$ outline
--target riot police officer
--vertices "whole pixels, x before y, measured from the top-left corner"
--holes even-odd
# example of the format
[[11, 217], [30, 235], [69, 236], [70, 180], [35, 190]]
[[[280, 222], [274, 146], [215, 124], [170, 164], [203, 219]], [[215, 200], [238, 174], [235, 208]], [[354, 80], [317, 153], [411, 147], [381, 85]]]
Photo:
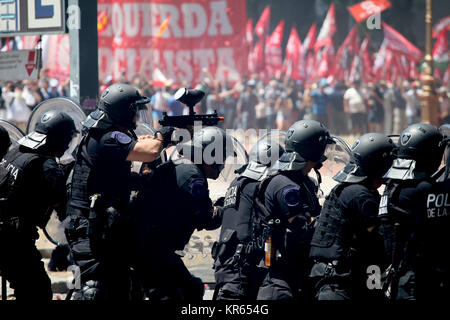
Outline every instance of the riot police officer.
[[95, 111], [91, 113], [83, 123], [84, 129], [84, 136], [78, 147], [71, 183], [71, 190], [67, 213], [70, 219], [65, 231], [75, 263], [81, 270], [81, 288], [76, 288], [74, 299], [82, 300], [129, 299], [129, 266], [125, 253], [127, 249], [126, 219], [131, 190], [137, 190], [138, 180], [131, 173], [131, 161], [154, 161], [159, 155], [163, 147], [169, 143], [173, 129], [164, 127], [152, 137], [138, 140], [134, 132], [138, 111], [146, 108], [149, 99], [140, 95], [136, 88], [126, 84], [113, 84], [103, 92]]
[[[370, 291], [367, 287], [367, 267], [376, 266], [377, 270], [384, 270], [385, 264], [383, 238], [377, 233], [378, 222], [377, 218], [380, 196], [377, 190], [383, 183], [382, 177], [390, 167], [394, 158], [393, 153], [395, 145], [391, 138], [379, 133], [369, 133], [360, 137], [355, 143], [352, 149], [350, 161], [345, 168], [332, 178], [340, 183], [335, 186], [325, 200], [321, 213], [317, 220], [311, 244], [310, 256], [315, 262], [310, 275], [315, 285], [315, 297], [319, 300], [332, 300], [365, 299], [383, 296], [379, 286], [378, 291]], [[377, 292], [371, 296], [370, 292]]]
[[151, 301], [170, 300], [202, 300], [204, 288], [202, 281], [190, 274], [179, 256], [175, 251], [184, 249], [194, 230], [212, 230], [218, 228], [221, 222], [220, 211], [215, 211], [209, 195], [207, 178], [216, 180], [224, 167], [225, 158], [233, 155], [230, 148], [232, 143], [224, 130], [217, 127], [207, 127], [195, 132], [191, 143], [177, 145], [183, 158], [168, 161], [156, 168], [145, 187], [139, 191], [135, 204], [137, 214], [135, 220], [136, 238], [134, 247], [138, 249], [134, 259], [139, 278]]
[[3, 157], [7, 152], [11, 144], [10, 138], [7, 130], [0, 125], [0, 159], [4, 158]]
[[222, 225], [219, 240], [214, 247], [213, 253], [216, 284], [214, 297], [218, 300], [241, 300], [245, 299], [254, 300], [261, 281], [260, 269], [256, 267], [256, 258], [259, 252], [256, 246], [252, 241], [253, 201], [258, 184], [265, 178], [271, 165], [280, 157], [284, 150], [277, 142], [268, 140], [261, 140], [250, 150], [249, 163], [241, 169], [242, 174], [231, 182], [224, 199]]
[[317, 169], [325, 159], [324, 154], [327, 145], [334, 142], [325, 126], [315, 120], [302, 120], [293, 124], [288, 131], [286, 141], [286, 151], [273, 167], [274, 172], [265, 179], [258, 188], [257, 196], [254, 201], [257, 205], [256, 216], [258, 220], [255, 224], [261, 228], [255, 232], [256, 241], [264, 247], [265, 254], [260, 265], [267, 268], [267, 273], [258, 292], [257, 299], [262, 300], [296, 299], [309, 297], [308, 273], [310, 269], [309, 256], [309, 247], [312, 234], [311, 223], [314, 217], [320, 213], [320, 207], [317, 196], [318, 188], [307, 174], [313, 169]]
[[36, 124], [34, 131], [18, 141], [19, 146], [12, 149], [4, 157], [0, 164], [0, 198], [3, 198], [0, 209], [0, 268], [2, 273], [10, 283], [11, 287], [15, 289], [15, 295], [17, 299], [29, 300], [33, 299], [52, 300], [52, 293], [50, 280], [45, 271], [40, 254], [35, 245], [38, 236], [37, 227], [44, 228], [48, 221], [50, 209], [55, 209], [60, 219], [65, 218], [66, 193], [64, 173], [55, 160], [63, 155], [74, 135], [77, 131], [73, 120], [66, 113], [53, 110], [44, 113]]
[[[419, 292], [419, 283], [424, 278], [424, 270], [436, 263], [437, 268], [445, 254], [442, 246], [447, 230], [443, 229], [446, 219], [442, 214], [445, 210], [444, 202], [438, 201], [433, 197], [439, 195], [440, 199], [445, 196], [445, 184], [436, 186], [436, 181], [433, 175], [439, 168], [445, 146], [443, 142], [443, 136], [435, 126], [423, 123], [417, 123], [409, 126], [402, 132], [399, 138], [397, 158], [384, 177], [390, 179], [380, 202], [379, 215], [381, 222], [380, 230], [385, 240], [386, 253], [391, 264], [386, 282], [387, 292], [391, 300], [413, 300], [418, 298]], [[434, 293], [421, 291], [421, 295], [430, 295]]]

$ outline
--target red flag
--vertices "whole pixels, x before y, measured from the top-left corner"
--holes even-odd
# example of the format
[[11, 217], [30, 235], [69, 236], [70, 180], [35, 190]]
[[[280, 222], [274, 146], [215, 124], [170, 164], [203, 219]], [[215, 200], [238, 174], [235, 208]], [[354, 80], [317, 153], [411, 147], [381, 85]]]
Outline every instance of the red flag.
[[306, 63], [305, 64], [306, 78], [307, 82], [311, 82], [314, 81], [315, 69], [315, 56], [312, 52], [308, 52], [310, 53], [307, 53]]
[[248, 44], [251, 45], [253, 44], [253, 34], [252, 19], [248, 19], [246, 27], [246, 39]]
[[416, 47], [397, 31], [382, 21], [386, 43], [387, 48], [393, 51], [404, 55], [416, 62], [420, 60], [422, 56], [422, 52]]
[[443, 63], [447, 62], [450, 58], [450, 54], [449, 49], [447, 35], [447, 29], [443, 28], [440, 32], [434, 47], [432, 53], [433, 60], [437, 62], [438, 63]]
[[331, 46], [334, 44], [333, 43], [332, 39], [336, 31], [336, 22], [335, 7], [334, 3], [332, 3], [329, 9], [318, 36], [315, 45], [315, 50], [319, 50], [321, 48], [325, 46]]
[[395, 81], [399, 79], [404, 80], [408, 77], [406, 66], [403, 65], [402, 60], [402, 56], [399, 54], [394, 52], [392, 62], [392, 67], [395, 72], [395, 77], [392, 78], [392, 81]]
[[259, 36], [257, 37], [262, 37], [266, 35], [269, 27], [271, 11], [269, 6], [267, 6], [262, 13], [258, 21], [255, 26], [255, 33]]
[[300, 68], [301, 42], [295, 27], [292, 27], [286, 48], [286, 55], [283, 67], [285, 74], [293, 79], [300, 80], [301, 78], [300, 72]]
[[254, 47], [250, 52], [248, 60], [248, 67], [250, 72], [254, 73], [258, 73], [262, 71], [264, 71], [264, 40], [262, 39], [258, 39], [260, 40], [256, 43]]
[[373, 73], [380, 79], [385, 70], [386, 64], [385, 66], [387, 56], [387, 52], [389, 51], [386, 47], [386, 40], [384, 40], [377, 54], [373, 64]]
[[373, 15], [381, 12], [391, 7], [391, 3], [387, 0], [366, 0], [368, 1], [363, 1], [352, 6], [347, 8], [358, 23], [368, 18]]
[[320, 56], [316, 57], [318, 63], [316, 76], [315, 78], [319, 77], [320, 78], [328, 77], [331, 73], [331, 68], [333, 52], [333, 47], [327, 47], [322, 50], [321, 57]]
[[338, 50], [336, 55], [335, 60], [334, 74], [336, 79], [341, 80], [344, 78], [344, 72], [349, 69], [350, 65], [349, 64], [349, 60], [350, 54], [357, 54], [359, 49], [357, 28], [355, 25], [351, 30]]
[[316, 40], [316, 30], [317, 28], [316, 23], [313, 23], [308, 32], [304, 40], [303, 45], [303, 49], [306, 53], [306, 51], [314, 49], [315, 44]]
[[432, 33], [433, 38], [437, 38], [442, 29], [446, 29], [446, 30], [450, 31], [450, 16], [447, 16], [439, 21], [433, 28]]
[[[307, 69], [308, 58], [307, 60], [309, 50], [313, 50], [316, 38], [316, 23], [313, 23], [308, 32], [305, 38], [301, 48], [301, 57], [300, 55], [301, 63], [300, 74], [302, 79], [308, 79], [308, 67]], [[311, 60], [311, 58], [309, 62], [313, 61]]]
[[369, 51], [370, 38], [367, 34], [361, 45], [360, 51], [359, 51], [361, 67], [362, 71], [362, 78], [364, 82], [367, 82], [372, 80], [372, 60]]
[[278, 71], [282, 69], [282, 53], [281, 46], [284, 27], [285, 23], [283, 19], [278, 25], [273, 32], [267, 39], [265, 49], [265, 60], [266, 70], [269, 77], [275, 76]]

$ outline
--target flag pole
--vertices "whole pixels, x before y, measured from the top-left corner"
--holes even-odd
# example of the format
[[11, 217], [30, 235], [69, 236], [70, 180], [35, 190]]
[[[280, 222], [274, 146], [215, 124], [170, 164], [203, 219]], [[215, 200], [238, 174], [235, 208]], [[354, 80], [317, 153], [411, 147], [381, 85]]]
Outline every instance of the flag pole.
[[438, 124], [438, 99], [435, 92], [434, 87], [435, 80], [433, 74], [432, 42], [432, 0], [426, 0], [425, 24], [426, 26], [426, 50], [424, 59], [425, 65], [424, 74], [421, 79], [423, 92], [421, 96], [421, 121], [427, 123], [437, 126]]

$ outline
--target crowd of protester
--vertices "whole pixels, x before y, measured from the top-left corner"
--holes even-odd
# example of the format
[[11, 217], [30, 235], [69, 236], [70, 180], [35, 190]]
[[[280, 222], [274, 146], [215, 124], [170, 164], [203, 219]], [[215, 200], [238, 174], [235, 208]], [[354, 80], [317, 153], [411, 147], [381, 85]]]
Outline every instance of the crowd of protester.
[[[415, 80], [391, 83], [383, 80], [366, 83], [355, 81], [350, 83], [340, 82], [330, 82], [324, 78], [315, 83], [306, 83], [289, 79], [283, 81], [274, 79], [264, 83], [256, 74], [240, 83], [233, 84], [215, 81], [209, 71], [204, 69], [205, 81], [208, 85], [207, 95], [194, 111], [201, 113], [211, 113], [216, 110], [225, 120], [223, 127], [229, 129], [277, 129], [286, 130], [295, 122], [302, 119], [313, 119], [324, 123], [333, 134], [359, 136], [366, 132], [379, 132], [389, 134], [399, 134], [402, 128], [421, 120], [420, 82]], [[173, 115], [187, 114], [187, 109], [174, 99], [173, 95], [179, 87], [187, 86], [187, 83], [175, 84], [169, 80], [163, 86], [155, 87], [152, 82], [144, 81], [138, 75], [130, 82], [152, 99], [150, 110], [156, 128], [163, 112]], [[440, 124], [448, 123], [450, 119], [450, 88], [437, 84], [436, 89], [438, 96], [438, 113]], [[104, 83], [104, 88], [113, 81]]]
[[[416, 81], [400, 81], [390, 83], [383, 80], [366, 83], [355, 81], [350, 83], [340, 82], [330, 82], [324, 78], [314, 83], [306, 83], [289, 79], [283, 81], [274, 79], [265, 83], [255, 74], [239, 83], [233, 84], [215, 81], [209, 70], [204, 69], [207, 96], [194, 108], [197, 113], [211, 113], [216, 111], [226, 119], [222, 126], [228, 129], [287, 129], [295, 122], [302, 119], [315, 119], [325, 124], [333, 134], [358, 136], [366, 132], [382, 132], [388, 134], [397, 134], [407, 125], [420, 121], [420, 83]], [[48, 78], [44, 73], [40, 80], [27, 80], [19, 82], [8, 82], [1, 85], [0, 106], [0, 119], [5, 119], [15, 124], [23, 130], [32, 111], [39, 103], [49, 98], [69, 96], [69, 80], [62, 83], [53, 78]], [[168, 115], [185, 115], [189, 110], [174, 99], [174, 94], [179, 87], [190, 87], [186, 82], [177, 84], [170, 80], [158, 84], [144, 79], [137, 75], [128, 81], [120, 78], [115, 81], [111, 76], [100, 82], [99, 94], [111, 84], [115, 82], [126, 82], [132, 84], [144, 95], [152, 98], [144, 120], [153, 123], [154, 128], [159, 126], [158, 121], [166, 111]], [[450, 91], [448, 87], [437, 85], [436, 89], [438, 96], [438, 113], [440, 123], [448, 123], [450, 119]]]

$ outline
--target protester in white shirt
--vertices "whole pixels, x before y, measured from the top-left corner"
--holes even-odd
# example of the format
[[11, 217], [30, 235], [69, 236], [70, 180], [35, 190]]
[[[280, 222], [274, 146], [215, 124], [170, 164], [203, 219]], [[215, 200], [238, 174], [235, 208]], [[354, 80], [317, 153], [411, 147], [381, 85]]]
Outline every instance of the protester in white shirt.
[[345, 91], [344, 98], [344, 111], [350, 114], [351, 126], [350, 134], [359, 136], [363, 134], [366, 126], [365, 125], [367, 121], [366, 116], [366, 110], [364, 102], [362, 95], [359, 90], [360, 82], [356, 81], [352, 83], [350, 88]]

